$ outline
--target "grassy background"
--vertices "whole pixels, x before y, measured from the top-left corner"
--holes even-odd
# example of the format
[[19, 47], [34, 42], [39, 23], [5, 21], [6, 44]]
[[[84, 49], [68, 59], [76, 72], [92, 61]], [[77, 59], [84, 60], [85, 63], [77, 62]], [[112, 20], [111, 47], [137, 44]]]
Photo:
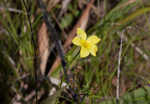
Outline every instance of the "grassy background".
[[[82, 104], [92, 104], [107, 103], [113, 104], [113, 100], [116, 95], [116, 84], [118, 60], [120, 41], [120, 37], [123, 32], [124, 37], [123, 40], [123, 46], [121, 58], [120, 93], [123, 104], [141, 104], [141, 102], [146, 104], [150, 103], [149, 92], [149, 87], [146, 87], [150, 78], [150, 58], [150, 31], [149, 18], [150, 4], [149, 0], [124, 0], [118, 1], [104, 0], [95, 0], [92, 8], [90, 12], [89, 18], [86, 31], [88, 35], [95, 34], [102, 39], [98, 45], [99, 49], [96, 57], [90, 56], [86, 58], [82, 59], [79, 56], [79, 48], [71, 45], [69, 50], [66, 54], [67, 66], [68, 72], [71, 73], [70, 77], [74, 80], [71, 84], [73, 88], [78, 88], [77, 93], [83, 94], [87, 94], [83, 100]], [[51, 104], [55, 103], [62, 104], [74, 103], [74, 102], [67, 92], [58, 85], [58, 89], [54, 95], [50, 96], [48, 94], [54, 86], [46, 81], [41, 83], [35, 84], [34, 73], [34, 55], [36, 52], [32, 43], [31, 32], [27, 17], [27, 12], [23, 3], [22, 0], [6, 0], [8, 1], [2, 0], [0, 2], [0, 65], [0, 92], [3, 96], [0, 97], [2, 103], [6, 104], [16, 102], [19, 95], [18, 102], [35, 103], [35, 94], [31, 99], [27, 99], [28, 95], [31, 95], [31, 92], [35, 90], [35, 87], [39, 86], [39, 103]], [[65, 12], [62, 9], [62, 3], [60, 2], [53, 6], [49, 15], [55, 15], [60, 26], [59, 28], [53, 18], [53, 23], [56, 27], [56, 31], [61, 34], [70, 32], [80, 17], [88, 1], [84, 1], [74, 0], [69, 3]], [[35, 1], [30, 2], [26, 1], [28, 9], [30, 6], [30, 17], [35, 40], [39, 30], [43, 21], [41, 12]], [[49, 77], [53, 76], [58, 79], [63, 79], [62, 75], [62, 68], [60, 64]], [[47, 68], [50, 68], [56, 55], [56, 50], [54, 49], [51, 54], [51, 56], [48, 60]], [[68, 34], [60, 36], [63, 43], [68, 36]], [[47, 3], [47, 7], [53, 5], [48, 5], [48, 2], [52, 2], [52, 0], [49, 1], [45, 0]], [[49, 47], [52, 47], [53, 42], [50, 42]], [[13, 12], [10, 8], [16, 9]], [[63, 15], [59, 14], [63, 11]], [[42, 77], [38, 76], [39, 80]]]

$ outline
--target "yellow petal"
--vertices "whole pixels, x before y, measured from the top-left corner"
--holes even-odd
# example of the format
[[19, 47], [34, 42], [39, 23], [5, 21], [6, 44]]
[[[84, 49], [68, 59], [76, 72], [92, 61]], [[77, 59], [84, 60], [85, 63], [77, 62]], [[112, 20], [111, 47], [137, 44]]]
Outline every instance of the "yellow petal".
[[98, 49], [96, 45], [91, 45], [90, 50], [89, 48], [90, 53], [94, 56], [96, 56], [96, 53]]
[[77, 28], [77, 35], [82, 39], [86, 40], [87, 35], [86, 35], [85, 31], [80, 28]]
[[74, 39], [73, 37], [72, 43], [78, 46], [82, 45], [79, 43], [81, 43], [81, 39], [79, 37], [75, 37]]
[[81, 47], [80, 56], [80, 57], [84, 58], [82, 57], [87, 57], [89, 54], [89, 52], [87, 48]]
[[87, 41], [92, 44], [98, 44], [96, 43], [100, 42], [100, 38], [99, 38], [95, 35], [91, 35], [93, 36], [88, 37]]

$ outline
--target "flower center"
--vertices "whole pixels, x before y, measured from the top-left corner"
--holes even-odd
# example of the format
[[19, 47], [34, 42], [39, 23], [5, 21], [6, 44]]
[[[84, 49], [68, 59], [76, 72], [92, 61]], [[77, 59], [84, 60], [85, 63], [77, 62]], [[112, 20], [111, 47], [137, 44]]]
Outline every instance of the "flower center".
[[90, 45], [86, 40], [82, 40], [81, 42], [81, 46], [88, 49], [90, 46]]

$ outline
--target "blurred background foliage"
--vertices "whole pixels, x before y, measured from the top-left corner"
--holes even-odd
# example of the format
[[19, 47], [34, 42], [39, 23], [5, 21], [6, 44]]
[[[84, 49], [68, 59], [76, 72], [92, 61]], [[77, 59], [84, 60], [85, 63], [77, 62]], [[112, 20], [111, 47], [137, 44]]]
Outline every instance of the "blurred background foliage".
[[[150, 104], [150, 89], [148, 86], [148, 82], [150, 79], [150, 25], [150, 0], [96, 0], [89, 5], [90, 0], [43, 0], [46, 5], [48, 11], [56, 30], [59, 34], [59, 39], [61, 39], [63, 44], [72, 39], [70, 35], [74, 36], [77, 27], [81, 27], [86, 30], [87, 34], [90, 35], [94, 34], [101, 38], [101, 42], [98, 45], [99, 49], [96, 57], [90, 56], [86, 58], [82, 59], [79, 56], [79, 48], [70, 44], [65, 47], [65, 56], [67, 63], [67, 70], [69, 77], [71, 80], [70, 84], [71, 86], [79, 96], [83, 98], [81, 103], [86, 104], [115, 104], [117, 72], [118, 60], [121, 33], [123, 36], [123, 46], [121, 58], [120, 97], [120, 102], [123, 104]], [[36, 92], [38, 89], [38, 95], [37, 99], [39, 104], [65, 104], [76, 103], [68, 91], [68, 85], [62, 87], [65, 82], [61, 64], [57, 60], [57, 54], [53, 41], [47, 35], [46, 29], [43, 25], [43, 15], [35, 0], [25, 0], [26, 7], [22, 0], [0, 0], [0, 78], [0, 102], [3, 104], [17, 104], [15, 103], [24, 104], [32, 104], [36, 103]], [[38, 81], [36, 82], [34, 70], [38, 71], [39, 67], [45, 71], [51, 70], [48, 75], [49, 80], [42, 80], [42, 75], [38, 72]], [[33, 33], [33, 37], [36, 43], [36, 48], [33, 43], [31, 31]], [[49, 53], [46, 57], [42, 56], [47, 49]], [[30, 28], [28, 14], [31, 21], [31, 26]], [[35, 58], [40, 61], [36, 63]], [[37, 65], [37, 70], [35, 68], [35, 62]], [[56, 61], [57, 65], [53, 65]], [[48, 37], [40, 39], [45, 36]], [[45, 51], [39, 51], [40, 49]]]

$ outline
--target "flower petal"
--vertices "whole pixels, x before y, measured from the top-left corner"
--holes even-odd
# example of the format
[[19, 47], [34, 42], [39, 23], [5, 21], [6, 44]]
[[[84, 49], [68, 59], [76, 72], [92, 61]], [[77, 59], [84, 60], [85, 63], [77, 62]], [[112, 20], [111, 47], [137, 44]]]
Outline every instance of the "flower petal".
[[80, 56], [80, 57], [84, 58], [82, 57], [87, 57], [89, 54], [89, 52], [87, 48], [81, 47]]
[[77, 28], [77, 35], [82, 39], [86, 40], [87, 35], [86, 35], [85, 31], [80, 28]]
[[91, 35], [93, 36], [88, 37], [87, 41], [92, 44], [98, 44], [96, 43], [100, 42], [100, 38], [99, 38], [95, 35]]
[[98, 49], [96, 45], [91, 45], [90, 50], [89, 48], [90, 53], [94, 56], [96, 56], [96, 53]]
[[80, 38], [76, 36], [77, 37], [73, 38], [72, 43], [78, 46], [82, 45], [81, 44], [81, 39]]

